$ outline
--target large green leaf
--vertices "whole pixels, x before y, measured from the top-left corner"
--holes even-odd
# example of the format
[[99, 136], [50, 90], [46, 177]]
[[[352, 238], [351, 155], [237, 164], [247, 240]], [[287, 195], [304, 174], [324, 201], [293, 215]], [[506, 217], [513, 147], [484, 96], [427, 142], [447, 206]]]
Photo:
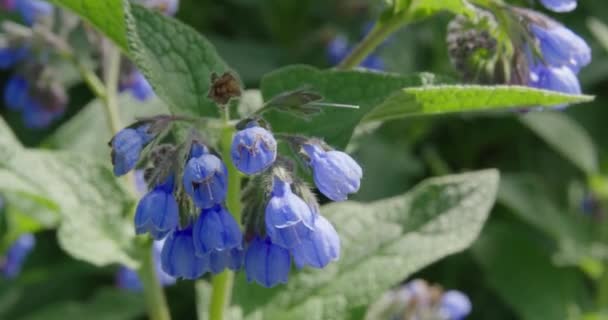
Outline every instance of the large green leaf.
[[64, 7], [72, 11], [91, 24], [113, 41], [126, 52], [127, 44], [125, 18], [122, 0], [105, 0], [101, 1], [97, 0], [49, 0], [51, 2]]
[[570, 161], [587, 174], [592, 174], [597, 172], [598, 168], [598, 154], [592, 139], [582, 126], [565, 114], [556, 112], [544, 112], [542, 113], [530, 113], [521, 118], [522, 122], [564, 157]]
[[474, 247], [474, 255], [482, 268], [484, 277], [496, 291], [519, 315], [523, 320], [568, 319], [568, 309], [576, 304], [578, 294], [582, 293], [581, 285], [583, 281], [581, 274], [572, 268], [560, 268], [553, 265], [544, 245], [526, 229], [517, 224], [499, 223], [490, 223]]
[[176, 114], [202, 116], [215, 116], [219, 114], [217, 106], [208, 96], [212, 72], [220, 75], [230, 70], [227, 65], [220, 57], [211, 43], [196, 31], [190, 27], [172, 18], [133, 4], [127, 19], [129, 48], [132, 56], [139, 69], [143, 71], [158, 96], [167, 103], [172, 113]]
[[331, 220], [340, 235], [342, 246], [342, 259], [321, 270], [306, 269], [291, 276], [289, 283], [285, 286], [269, 290], [245, 282], [244, 277], [240, 277], [235, 290], [235, 299], [248, 318], [279, 319], [354, 319], [362, 317], [367, 305], [376, 299], [386, 290], [420, 269], [446, 256], [465, 249], [474, 241], [481, 229], [495, 200], [498, 184], [498, 174], [494, 169], [477, 172], [429, 179], [407, 194], [367, 204], [349, 201], [327, 205], [322, 208], [323, 214]]
[[[133, 201], [113, 175], [111, 169], [104, 163], [94, 158], [81, 154], [23, 149], [16, 141], [9, 139], [0, 139], [0, 148], [3, 152], [0, 158], [0, 191], [21, 194], [46, 200], [59, 211], [61, 218], [58, 234], [60, 245], [73, 256], [97, 265], [105, 265], [111, 263], [120, 263], [132, 266], [137, 264], [130, 254], [133, 232], [125, 218], [125, 214], [132, 209]], [[0, 133], [10, 132], [5, 123], [0, 120]]]
[[536, 106], [550, 107], [558, 105], [578, 103], [591, 101], [594, 97], [582, 95], [570, 95], [557, 92], [519, 86], [490, 86], [468, 85], [443, 85], [437, 86], [405, 88], [397, 92], [390, 97], [368, 115], [367, 120], [383, 120], [416, 115], [433, 115], [460, 112], [486, 111]]
[[288, 114], [276, 111], [269, 112], [264, 116], [272, 125], [274, 131], [310, 135], [324, 138], [327, 142], [337, 147], [344, 147], [348, 142], [355, 128], [367, 114], [384, 101], [388, 96], [404, 87], [415, 87], [434, 84], [439, 80], [431, 74], [402, 75], [360, 71], [346, 71], [330, 70], [324, 71], [306, 66], [290, 66], [266, 75], [262, 80], [261, 87], [264, 98], [268, 100], [274, 96], [284, 92], [307, 87], [311, 90], [320, 93], [324, 98], [326, 102], [356, 105], [360, 107], [357, 109], [324, 107], [322, 114], [313, 117], [311, 121], [305, 121]]

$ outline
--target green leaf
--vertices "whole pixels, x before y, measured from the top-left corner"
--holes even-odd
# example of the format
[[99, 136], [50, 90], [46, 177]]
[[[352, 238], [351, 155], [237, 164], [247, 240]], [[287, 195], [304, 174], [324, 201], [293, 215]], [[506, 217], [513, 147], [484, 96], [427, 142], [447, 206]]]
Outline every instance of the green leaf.
[[366, 204], [350, 201], [323, 206], [322, 212], [334, 225], [340, 235], [342, 248], [341, 259], [322, 270], [307, 269], [292, 275], [287, 285], [270, 290], [245, 282], [243, 275], [239, 279], [235, 291], [235, 299], [241, 306], [247, 318], [280, 319], [357, 319], [362, 317], [367, 305], [374, 301], [386, 290], [422, 268], [446, 256], [464, 250], [474, 241], [481, 229], [495, 200], [498, 184], [498, 173], [494, 169], [478, 172], [428, 179], [410, 192], [403, 195]]
[[306, 122], [289, 114], [276, 111], [267, 112], [264, 116], [272, 125], [273, 131], [278, 132], [299, 134], [322, 137], [330, 144], [340, 148], [346, 146], [355, 128], [367, 114], [384, 101], [385, 98], [404, 87], [420, 86], [434, 84], [439, 80], [431, 74], [420, 74], [407, 76], [359, 71], [345, 71], [331, 70], [323, 71], [307, 66], [291, 66], [277, 70], [267, 75], [262, 79], [261, 88], [265, 102], [279, 94], [307, 87], [309, 91], [320, 93], [325, 98], [324, 102], [358, 105], [360, 109], [353, 109], [324, 107], [321, 115], [314, 116], [311, 121]]
[[464, 0], [396, 0], [395, 9], [396, 12], [406, 9], [409, 9], [408, 19], [420, 19], [428, 17], [437, 13], [443, 10], [449, 11], [455, 14], [474, 14], [474, 12], [469, 4]]
[[530, 113], [521, 118], [522, 123], [534, 132], [559, 153], [587, 174], [592, 174], [597, 172], [598, 168], [598, 154], [592, 139], [582, 126], [565, 114], [557, 112], [544, 112], [542, 113]]
[[[80, 154], [25, 149], [8, 139], [0, 139], [0, 150], [7, 151], [0, 158], [0, 191], [17, 193], [44, 199], [59, 211], [61, 218], [58, 235], [60, 245], [73, 256], [99, 266], [114, 263], [120, 263], [131, 266], [137, 266], [136, 262], [130, 255], [132, 241], [134, 236], [133, 231], [124, 216], [132, 209], [133, 201], [119, 183], [108, 166], [95, 158]], [[10, 131], [4, 122], [0, 119], [0, 133]]]
[[127, 44], [125, 18], [122, 0], [105, 0], [101, 1], [97, 0], [49, 0], [53, 3], [69, 9], [103, 33], [120, 47], [123, 51], [127, 52]]
[[132, 5], [127, 19], [129, 48], [133, 59], [137, 66], [146, 76], [158, 96], [168, 104], [170, 111], [174, 114], [200, 116], [218, 116], [219, 112], [215, 102], [207, 97], [211, 84], [211, 78], [212, 72], [220, 75], [231, 70], [218, 54], [212, 44], [195, 30], [175, 19], [144, 8], [138, 5]]
[[558, 105], [580, 103], [593, 100], [592, 96], [578, 95], [570, 95], [557, 92], [519, 86], [490, 86], [468, 85], [444, 85], [435, 86], [404, 88], [390, 97], [368, 115], [366, 120], [384, 120], [405, 117], [405, 116], [434, 115], [459, 112], [482, 111], [491, 111], [534, 106], [553, 107]]
[[[94, 100], [86, 106], [77, 114], [53, 133], [43, 144], [44, 146], [56, 149], [68, 150], [87, 154], [102, 159], [110, 159], [110, 149], [107, 144], [113, 136], [106, 121], [107, 116], [104, 110], [105, 106], [101, 100]], [[166, 107], [157, 97], [150, 98], [146, 102], [142, 102], [132, 97], [131, 94], [126, 93], [119, 96], [118, 100], [119, 110], [121, 121], [124, 125], [128, 125], [134, 122], [137, 118], [169, 113]]]
[[608, 51], [608, 26], [596, 18], [592, 17], [587, 19], [587, 24], [592, 33], [597, 40], [604, 49], [604, 50]]
[[497, 222], [488, 224], [479, 240], [473, 248], [474, 256], [481, 266], [486, 279], [494, 289], [519, 315], [523, 320], [568, 319], [568, 309], [576, 303], [577, 298], [582, 292], [583, 279], [575, 269], [569, 268], [559, 268], [553, 265], [544, 245], [540, 242], [526, 229], [511, 223]]

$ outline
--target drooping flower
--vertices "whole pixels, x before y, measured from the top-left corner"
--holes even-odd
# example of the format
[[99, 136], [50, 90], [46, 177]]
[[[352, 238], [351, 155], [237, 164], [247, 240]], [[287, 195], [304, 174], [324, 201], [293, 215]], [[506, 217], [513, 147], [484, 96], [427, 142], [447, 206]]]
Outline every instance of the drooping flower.
[[340, 240], [336, 231], [332, 225], [327, 219], [320, 215], [315, 217], [314, 230], [310, 236], [310, 238], [303, 241], [298, 245], [290, 250], [294, 258], [294, 262], [299, 269], [306, 265], [316, 268], [323, 268], [332, 261], [337, 260], [340, 255]]
[[257, 125], [253, 125], [236, 133], [233, 140], [231, 148], [231, 154], [234, 165], [242, 172], [249, 175], [259, 173], [266, 169], [275, 162], [277, 154], [277, 144], [271, 132]]
[[116, 134], [110, 142], [112, 149], [112, 163], [114, 167], [114, 173], [117, 177], [125, 174], [134, 168], [139, 159], [141, 152], [147, 143], [151, 141], [154, 135], [148, 132], [149, 125], [142, 125], [135, 128], [127, 128], [123, 129]]
[[8, 81], [5, 87], [4, 94], [4, 101], [6, 106], [10, 109], [15, 111], [20, 110], [24, 108], [25, 102], [28, 98], [28, 93], [29, 85], [27, 81], [23, 76], [16, 74], [11, 77]]
[[575, 73], [569, 68], [565, 66], [559, 67], [549, 67], [542, 65], [538, 65], [530, 68], [530, 81], [529, 86], [537, 88], [561, 92], [569, 94], [581, 94], [581, 89], [579, 81]]
[[240, 247], [242, 243], [242, 233], [237, 222], [227, 209], [222, 205], [217, 205], [207, 209], [203, 209], [193, 227], [194, 246], [197, 253], [200, 257], [213, 251], [229, 251], [230, 249]]
[[292, 248], [309, 238], [314, 228], [314, 222], [315, 216], [306, 202], [292, 192], [290, 183], [286, 182], [275, 176], [273, 182], [271, 197], [265, 209], [265, 225], [267, 234], [274, 244], [287, 248]]
[[[122, 289], [132, 291], [143, 291], [143, 286], [136, 271], [125, 266], [121, 266], [117, 272], [116, 279], [117, 286]], [[152, 247], [155, 269], [159, 282], [164, 286], [173, 285], [177, 280], [163, 271], [161, 267], [161, 261], [160, 257], [162, 248], [164, 243], [164, 239], [159, 241], [155, 241]]]
[[23, 47], [13, 47], [9, 46], [7, 47], [0, 48], [0, 69], [7, 69], [12, 67], [19, 62], [26, 58], [28, 54], [27, 48]]
[[171, 175], [164, 183], [157, 185], [154, 189], [149, 192], [140, 200], [136, 209], [135, 220], [135, 229], [137, 234], [149, 233], [153, 238], [158, 240], [163, 238], [170, 232], [178, 227], [179, 221], [179, 208], [176, 200], [173, 194], [174, 182], [174, 177]]
[[220, 273], [226, 269], [237, 271], [242, 267], [243, 263], [243, 249], [239, 247], [221, 251], [213, 250], [208, 253], [210, 271], [214, 274]]
[[15, 9], [19, 12], [23, 19], [26, 24], [32, 25], [39, 20], [43, 18], [52, 14], [54, 9], [52, 5], [46, 1], [42, 0], [16, 0]]
[[343, 201], [347, 199], [348, 194], [358, 192], [360, 185], [360, 181], [362, 177], [362, 169], [349, 155], [343, 152], [334, 150], [326, 151], [317, 144], [304, 144], [303, 149], [310, 159], [310, 164], [313, 170], [313, 175], [314, 181], [317, 187], [325, 196], [334, 201]]
[[35, 245], [35, 237], [31, 234], [23, 234], [11, 245], [4, 257], [0, 257], [0, 272], [7, 278], [14, 278], [19, 275], [26, 258], [33, 249]]
[[461, 320], [465, 318], [471, 311], [472, 307], [471, 302], [466, 295], [459, 291], [454, 290], [450, 290], [443, 293], [440, 302], [440, 313], [448, 320]]
[[537, 40], [542, 58], [547, 65], [560, 67], [565, 66], [570, 67], [576, 74], [583, 67], [587, 65], [591, 62], [591, 49], [583, 39], [567, 28], [547, 17], [542, 16], [547, 20], [543, 20], [544, 24], [537, 24], [531, 23], [530, 28], [531, 32]]
[[140, 101], [145, 101], [149, 98], [154, 95], [154, 90], [150, 84], [140, 71], [134, 68], [129, 73], [121, 77], [119, 85], [120, 85], [119, 89], [121, 92], [129, 90], [135, 98]]
[[190, 226], [180, 230], [176, 230], [169, 234], [165, 241], [161, 254], [161, 261], [162, 269], [168, 274], [176, 278], [195, 279], [209, 271], [209, 259], [198, 257], [195, 252], [192, 231], [192, 227]]
[[244, 266], [248, 282], [254, 281], [265, 287], [272, 287], [280, 283], [287, 283], [291, 262], [288, 250], [276, 245], [268, 238], [263, 239], [256, 237], [248, 246], [245, 256]]
[[227, 180], [227, 169], [221, 160], [217, 156], [207, 153], [196, 157], [189, 159], [184, 169], [183, 181], [184, 189], [193, 200], [197, 206], [204, 209], [212, 207], [223, 202], [226, 196]]
[[557, 12], [567, 12], [575, 10], [577, 6], [577, 0], [541, 0], [541, 3], [548, 9]]

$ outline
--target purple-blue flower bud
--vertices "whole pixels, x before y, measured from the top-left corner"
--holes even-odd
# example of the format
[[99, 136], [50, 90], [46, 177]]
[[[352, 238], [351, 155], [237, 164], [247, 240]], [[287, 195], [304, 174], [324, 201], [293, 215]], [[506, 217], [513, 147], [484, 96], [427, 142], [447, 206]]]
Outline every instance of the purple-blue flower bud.
[[277, 144], [271, 132], [259, 126], [252, 126], [236, 133], [233, 140], [231, 148], [231, 154], [234, 165], [242, 172], [249, 175], [261, 172], [273, 164], [276, 159], [277, 153]]
[[35, 245], [35, 237], [31, 234], [23, 234], [11, 245], [4, 257], [0, 257], [0, 272], [7, 278], [14, 278], [20, 273], [26, 258], [33, 249]]
[[451, 290], [444, 293], [441, 298], [440, 305], [440, 314], [448, 320], [461, 320], [465, 318], [471, 311], [472, 307], [471, 302], [467, 296], [461, 292], [455, 290]]
[[153, 135], [147, 132], [149, 125], [143, 125], [137, 128], [127, 128], [123, 129], [116, 134], [111, 141], [112, 153], [112, 163], [114, 167], [114, 175], [119, 176], [124, 175], [135, 167], [139, 159], [141, 152], [146, 144], [152, 140]]
[[304, 144], [303, 148], [310, 159], [310, 164], [313, 170], [313, 175], [314, 181], [317, 187], [325, 196], [334, 201], [343, 201], [347, 199], [348, 194], [358, 192], [360, 185], [360, 181], [362, 177], [362, 168], [347, 154], [340, 151], [326, 151], [316, 144]]
[[221, 160], [216, 156], [212, 154], [204, 154], [190, 159], [189, 159], [184, 169], [183, 182], [185, 190], [190, 196], [198, 207], [203, 208], [209, 208], [214, 206], [223, 202], [226, 196], [227, 180], [227, 169]]
[[291, 266], [291, 262], [289, 252], [285, 249], [272, 243], [269, 238], [263, 239], [256, 237], [248, 246], [245, 257], [244, 266], [248, 282], [254, 281], [265, 287], [272, 287], [280, 283], [287, 283], [289, 273]]
[[17, 0], [16, 4], [16, 8], [22, 17], [25, 23], [32, 26], [35, 22], [44, 17], [53, 14], [53, 6], [46, 1], [40, 0]]
[[308, 205], [299, 197], [292, 192], [290, 184], [275, 176], [273, 183], [273, 187], [270, 199], [265, 210], [265, 222], [266, 232], [274, 244], [287, 248], [292, 248], [309, 238], [314, 228], [314, 224], [315, 216]]
[[23, 47], [5, 47], [0, 49], [0, 69], [7, 69], [12, 67], [16, 64], [22, 60], [27, 57], [28, 53], [27, 49]]
[[208, 258], [201, 258], [196, 255], [193, 242], [192, 228], [190, 226], [182, 230], [176, 230], [169, 234], [166, 240], [161, 253], [161, 261], [162, 269], [168, 274], [176, 278], [195, 279], [209, 271], [209, 262]]
[[214, 250], [219, 251], [227, 251], [233, 248], [240, 247], [242, 243], [242, 233], [237, 222], [224, 206], [220, 205], [215, 206], [207, 209], [203, 209], [193, 227], [194, 246], [197, 254], [200, 256], [207, 254]]
[[301, 268], [306, 265], [316, 268], [323, 268], [330, 262], [338, 259], [340, 255], [340, 240], [336, 231], [332, 225], [327, 219], [320, 215], [315, 217], [314, 233], [313, 231], [309, 239], [304, 241], [290, 250], [294, 258], [295, 263], [298, 268]]
[[541, 0], [541, 2], [546, 8], [555, 12], [567, 12], [575, 10], [577, 6], [577, 0]]
[[140, 200], [136, 209], [135, 220], [135, 230], [137, 234], [149, 233], [154, 239], [158, 240], [163, 238], [170, 232], [177, 228], [179, 223], [179, 209], [178, 204], [173, 194], [174, 180], [173, 175], [164, 183], [157, 186], [149, 192]]

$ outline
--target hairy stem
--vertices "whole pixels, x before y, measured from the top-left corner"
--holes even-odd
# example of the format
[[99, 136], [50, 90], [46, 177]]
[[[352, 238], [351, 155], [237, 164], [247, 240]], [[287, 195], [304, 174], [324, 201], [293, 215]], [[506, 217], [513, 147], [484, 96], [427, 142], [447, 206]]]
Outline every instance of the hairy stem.
[[143, 258], [141, 262], [142, 263], [138, 271], [139, 277], [143, 284], [145, 300], [148, 310], [149, 319], [154, 320], [171, 320], [170, 315], [163, 289], [159, 282], [156, 271], [153, 251], [151, 249], [151, 242], [150, 242], [142, 247]]

